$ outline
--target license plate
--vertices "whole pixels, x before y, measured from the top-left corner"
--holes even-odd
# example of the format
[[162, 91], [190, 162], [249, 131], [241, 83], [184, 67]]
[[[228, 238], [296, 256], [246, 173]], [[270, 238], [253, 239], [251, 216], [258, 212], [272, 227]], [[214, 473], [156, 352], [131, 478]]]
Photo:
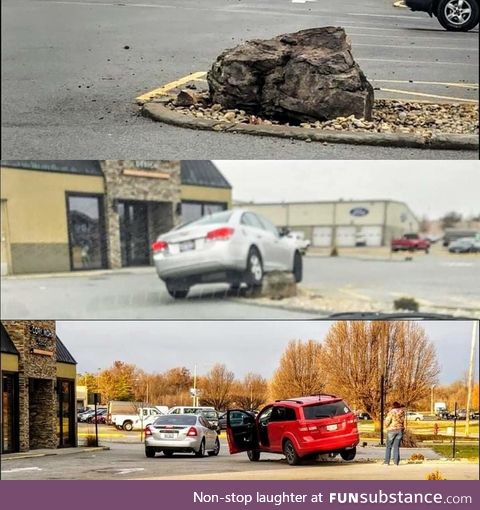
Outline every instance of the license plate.
[[337, 424], [330, 424], [332, 425], [327, 425], [326, 428], [329, 432], [330, 431], [337, 430], [338, 427]]
[[186, 242], [181, 242], [179, 245], [180, 252], [183, 252], [193, 250], [195, 249], [195, 245], [194, 241], [184, 241]]
[[171, 439], [175, 438], [175, 434], [173, 432], [171, 433], [165, 433], [163, 434], [163, 438], [167, 439]]

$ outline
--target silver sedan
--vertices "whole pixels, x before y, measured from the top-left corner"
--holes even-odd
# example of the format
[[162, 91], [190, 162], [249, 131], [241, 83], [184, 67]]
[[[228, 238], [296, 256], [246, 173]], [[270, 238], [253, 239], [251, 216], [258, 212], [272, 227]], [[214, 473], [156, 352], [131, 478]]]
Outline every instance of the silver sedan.
[[185, 298], [191, 286], [200, 283], [213, 283], [225, 282], [238, 289], [244, 283], [251, 287], [261, 286], [264, 273], [276, 270], [293, 272], [296, 281], [300, 282], [302, 278], [302, 257], [300, 251], [292, 240], [282, 233], [267, 219], [257, 214], [244, 209], [234, 209], [213, 214], [175, 228], [169, 232], [160, 236], [152, 246], [154, 263], [159, 277], [164, 281], [171, 296], [177, 298]]
[[215, 426], [209, 423], [202, 415], [190, 414], [173, 414], [159, 417], [152, 425], [148, 425], [145, 429], [145, 453], [147, 457], [153, 458], [157, 452], [162, 452], [167, 457], [171, 457], [175, 452], [190, 453], [194, 453], [196, 457], [203, 457], [207, 452], [209, 456], [217, 456], [220, 450], [220, 444]]

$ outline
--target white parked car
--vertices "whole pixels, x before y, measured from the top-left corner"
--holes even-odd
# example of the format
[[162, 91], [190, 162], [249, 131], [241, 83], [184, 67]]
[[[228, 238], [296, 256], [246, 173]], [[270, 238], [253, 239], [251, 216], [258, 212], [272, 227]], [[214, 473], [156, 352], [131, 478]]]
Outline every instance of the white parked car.
[[300, 231], [291, 231], [285, 236], [291, 240], [299, 251], [304, 255], [308, 249], [311, 245], [311, 241], [305, 238], [304, 232]]
[[424, 420], [424, 416], [422, 414], [415, 412], [407, 412], [406, 415], [407, 421], [422, 421]]
[[201, 283], [211, 283], [228, 282], [234, 289], [239, 288], [244, 283], [251, 287], [261, 286], [265, 273], [276, 270], [293, 272], [297, 283], [302, 280], [302, 256], [300, 250], [268, 220], [259, 215], [244, 209], [233, 209], [202, 217], [198, 220], [179, 226], [159, 237], [152, 246], [154, 263], [159, 277], [165, 282], [169, 294], [175, 298], [185, 298], [193, 285]]

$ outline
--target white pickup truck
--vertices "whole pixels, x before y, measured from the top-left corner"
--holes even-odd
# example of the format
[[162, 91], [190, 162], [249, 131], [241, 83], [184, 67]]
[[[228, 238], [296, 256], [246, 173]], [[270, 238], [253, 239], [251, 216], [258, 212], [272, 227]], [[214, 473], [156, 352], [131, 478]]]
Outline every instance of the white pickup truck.
[[112, 414], [110, 420], [112, 425], [116, 426], [117, 429], [122, 429], [126, 431], [130, 431], [137, 427], [138, 424], [142, 422], [142, 415], [144, 421], [152, 416], [158, 416], [162, 414], [157, 408], [153, 407], [141, 407], [137, 409], [137, 413], [119, 414]]

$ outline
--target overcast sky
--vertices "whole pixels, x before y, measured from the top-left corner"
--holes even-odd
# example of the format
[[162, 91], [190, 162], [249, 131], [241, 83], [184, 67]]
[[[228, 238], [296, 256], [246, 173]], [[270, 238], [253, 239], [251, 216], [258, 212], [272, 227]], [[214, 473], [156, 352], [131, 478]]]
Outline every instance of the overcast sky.
[[[250, 371], [259, 373], [268, 378], [272, 375], [288, 342], [293, 339], [313, 339], [322, 341], [332, 322], [326, 321], [57, 321], [57, 333], [77, 360], [79, 372], [95, 372], [108, 367], [116, 360], [132, 363], [149, 372], [162, 372], [175, 366], [185, 366], [193, 372], [195, 363], [199, 374], [205, 373], [217, 362], [223, 363], [240, 378]], [[440, 382], [446, 384], [463, 377], [468, 367], [473, 323], [460, 321], [427, 321], [422, 323], [430, 339], [436, 347], [439, 362], [441, 366]]]
[[233, 186], [233, 199], [260, 202], [300, 201], [351, 199], [394, 199], [406, 202], [416, 215], [436, 218], [453, 209], [467, 215], [480, 214], [480, 201], [478, 197], [480, 186], [480, 165], [478, 161], [323, 161], [234, 160], [236, 161], [213, 161]]

